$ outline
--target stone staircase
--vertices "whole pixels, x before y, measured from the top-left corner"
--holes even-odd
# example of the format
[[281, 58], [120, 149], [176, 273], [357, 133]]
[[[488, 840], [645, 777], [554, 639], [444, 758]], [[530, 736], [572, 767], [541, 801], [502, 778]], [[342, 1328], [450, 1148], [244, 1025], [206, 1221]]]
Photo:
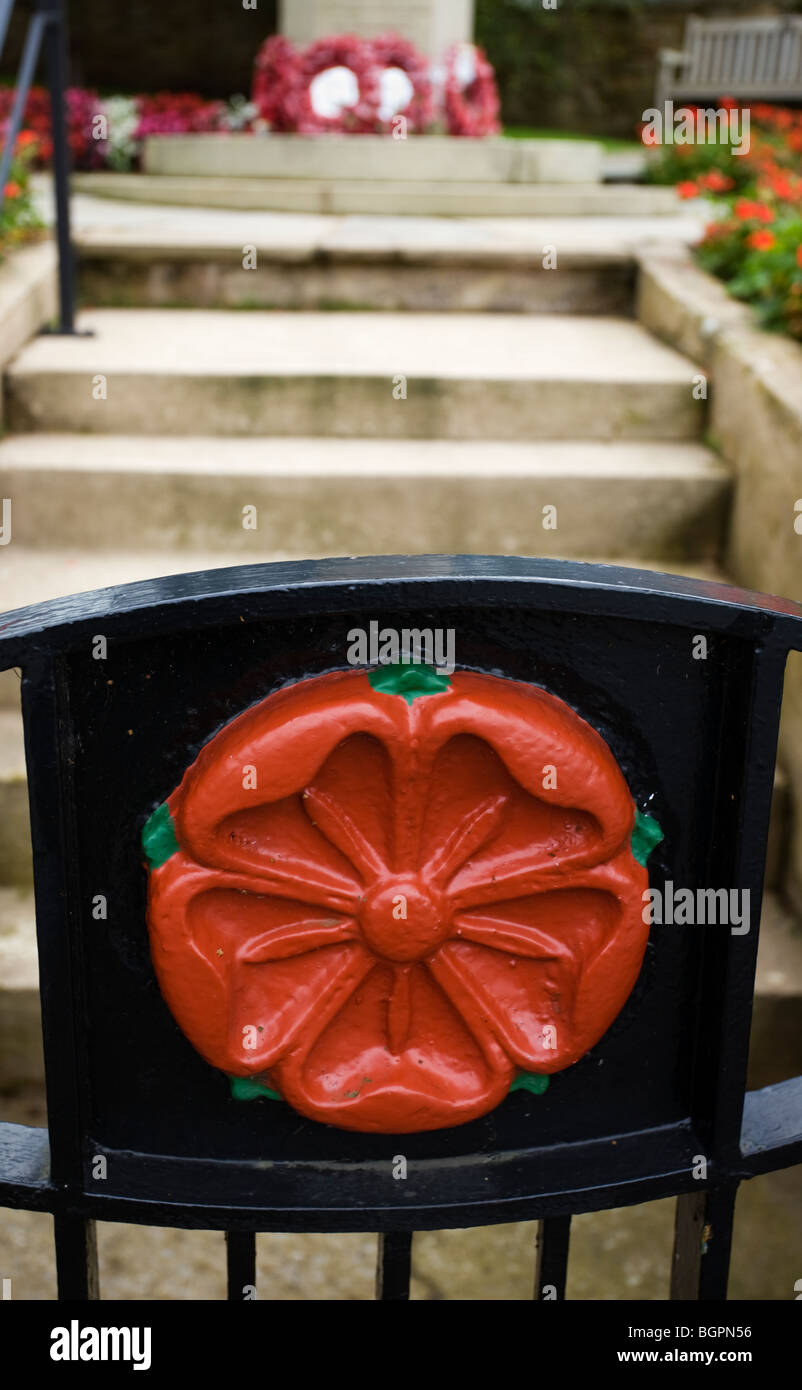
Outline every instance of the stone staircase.
[[[342, 554], [455, 552], [547, 554], [716, 575], [730, 494], [730, 473], [704, 442], [706, 401], [698, 399], [699, 368], [690, 360], [658, 342], [632, 317], [635, 229], [592, 249], [577, 229], [507, 227], [432, 223], [405, 233], [377, 224], [276, 228], [214, 213], [212, 234], [154, 223], [78, 232], [86, 295], [102, 306], [83, 311], [84, 337], [35, 337], [5, 371], [0, 469], [3, 495], [13, 498], [12, 543], [0, 550], [0, 608], [7, 610], [57, 595], [164, 574], [252, 561]], [[36, 1059], [23, 1063], [14, 1037], [36, 1035], [21, 999], [36, 1000], [27, 811], [17, 676], [0, 676], [0, 975], [17, 1000], [0, 1052], [14, 1059], [18, 1079], [38, 1075]], [[265, 247], [260, 283], [241, 267], [241, 249], [250, 239]], [[551, 233], [574, 249], [547, 273], [538, 258]], [[347, 308], [325, 309], [336, 271]]]
[[116, 434], [275, 438], [305, 436], [384, 440], [481, 440], [486, 442], [562, 440], [669, 441], [698, 439], [703, 429], [704, 402], [693, 399], [694, 365], [628, 319], [603, 316], [474, 314], [241, 312], [220, 310], [101, 310], [85, 315], [82, 324], [93, 333], [71, 341], [44, 335], [29, 343], [6, 372], [6, 423], [12, 432], [40, 431]]

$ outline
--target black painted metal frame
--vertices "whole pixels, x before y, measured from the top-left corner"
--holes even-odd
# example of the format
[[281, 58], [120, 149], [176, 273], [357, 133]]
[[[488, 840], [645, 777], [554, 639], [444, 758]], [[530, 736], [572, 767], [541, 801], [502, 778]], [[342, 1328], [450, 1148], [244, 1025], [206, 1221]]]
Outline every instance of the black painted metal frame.
[[[56, 230], [59, 258], [59, 332], [68, 336], [75, 332], [75, 279], [74, 256], [70, 228], [69, 193], [70, 159], [65, 110], [68, 65], [66, 0], [31, 0], [33, 10], [24, 43], [16, 85], [16, 93], [4, 141], [0, 147], [0, 211], [18, 135], [21, 129], [28, 97], [40, 55], [43, 50], [52, 111], [53, 175], [56, 210]], [[0, 0], [0, 56], [3, 49], [15, 0]]]
[[[608, 737], [640, 803], [660, 812], [667, 835], [650, 877], [750, 891], [753, 923], [758, 923], [785, 661], [789, 650], [802, 650], [802, 606], [720, 585], [613, 567], [517, 558], [435, 556], [374, 558], [250, 566], [154, 580], [57, 600], [0, 618], [0, 669], [20, 666], [33, 843], [49, 1131], [0, 1124], [0, 1204], [54, 1213], [61, 1297], [97, 1297], [94, 1219], [227, 1231], [230, 1299], [255, 1282], [255, 1231], [380, 1231], [379, 1298], [407, 1298], [412, 1231], [540, 1219], [535, 1298], [563, 1297], [571, 1214], [678, 1196], [672, 1298], [725, 1298], [733, 1204], [739, 1180], [802, 1161], [802, 1077], [745, 1094], [758, 930], [734, 936], [726, 926], [653, 930], [654, 945], [629, 1004], [603, 1040], [542, 1097], [512, 1094], [488, 1120], [423, 1136], [357, 1136], [259, 1107], [239, 1111], [180, 1034], [160, 999], [147, 952], [138, 830], [215, 728], [278, 685], [345, 664], [345, 631], [370, 618], [416, 626], [457, 626], [457, 665], [528, 679], [563, 696]], [[105, 937], [90, 926], [87, 894], [105, 864], [112, 901]], [[399, 1152], [408, 1156], [408, 1181], [392, 1181], [389, 1165]], [[711, 647], [706, 662], [691, 660], [691, 643], [702, 633]], [[108, 641], [108, 664], [90, 659], [97, 634]], [[107, 1179], [92, 1180], [97, 1156], [107, 1159]], [[109, 1008], [131, 1035], [116, 1041]], [[692, 1176], [699, 1155], [709, 1164], [704, 1183]], [[177, 1077], [178, 1094], [167, 1091], [160, 1067]], [[126, 1074], [126, 1054], [135, 1051], [139, 1066]]]

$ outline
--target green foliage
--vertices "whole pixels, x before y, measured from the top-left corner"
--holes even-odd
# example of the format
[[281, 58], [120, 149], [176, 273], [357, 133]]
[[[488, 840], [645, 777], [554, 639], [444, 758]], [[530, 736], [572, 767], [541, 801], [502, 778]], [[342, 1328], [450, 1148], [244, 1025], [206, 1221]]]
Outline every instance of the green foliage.
[[679, 171], [678, 193], [685, 198], [715, 195], [719, 202], [696, 253], [700, 265], [723, 281], [732, 295], [752, 305], [761, 324], [802, 340], [802, 113], [757, 103], [750, 111], [750, 138], [748, 152], [736, 155], [728, 144], [712, 142], [663, 147], [655, 162], [654, 176], [661, 181], [674, 181]]
[[[751, 220], [727, 219], [712, 225], [696, 254], [702, 266], [726, 282], [728, 290], [733, 296], [753, 305], [759, 322], [766, 328], [784, 331], [802, 341], [802, 215], [797, 209], [780, 210], [768, 229]], [[763, 235], [767, 239], [764, 246], [753, 244], [755, 236], [759, 240]]]
[[43, 224], [34, 206], [30, 188], [30, 167], [35, 154], [35, 143], [23, 137], [27, 134], [23, 131], [12, 163], [9, 178], [5, 186], [5, 195], [0, 213], [0, 259], [14, 247], [36, 236], [42, 228]]
[[691, 144], [663, 144], [650, 157], [644, 176], [646, 182], [659, 185], [675, 185], [687, 180], [696, 180], [714, 171], [731, 180], [731, 191], [745, 190], [754, 180], [754, 172], [743, 156], [733, 156], [731, 144], [710, 141]]
[[663, 7], [644, 0], [559, 0], [557, 9], [545, 9], [541, 0], [476, 0], [476, 40], [495, 67], [502, 103], [504, 124], [575, 130], [588, 134], [632, 139], [640, 113], [651, 103], [659, 46], [680, 43], [684, 6], [663, 13]]

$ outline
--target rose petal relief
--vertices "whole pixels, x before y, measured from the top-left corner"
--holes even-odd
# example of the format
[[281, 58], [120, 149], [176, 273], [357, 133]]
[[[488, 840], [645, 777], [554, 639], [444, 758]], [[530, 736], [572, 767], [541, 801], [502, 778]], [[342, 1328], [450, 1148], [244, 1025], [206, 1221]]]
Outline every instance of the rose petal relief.
[[648, 875], [629, 847], [636, 807], [607, 743], [567, 705], [535, 686], [462, 671], [411, 700], [353, 670], [306, 680], [278, 692], [233, 720], [205, 746], [160, 814], [160, 847], [167, 813], [173, 835], [151, 868], [148, 913], [152, 955], [163, 996], [186, 1037], [213, 1066], [276, 1091], [302, 1114], [340, 1127], [394, 1133], [453, 1126], [483, 1114], [499, 1104], [520, 1072], [548, 1075], [571, 1065], [598, 1041], [624, 1004], [638, 975], [648, 934], [641, 911]]

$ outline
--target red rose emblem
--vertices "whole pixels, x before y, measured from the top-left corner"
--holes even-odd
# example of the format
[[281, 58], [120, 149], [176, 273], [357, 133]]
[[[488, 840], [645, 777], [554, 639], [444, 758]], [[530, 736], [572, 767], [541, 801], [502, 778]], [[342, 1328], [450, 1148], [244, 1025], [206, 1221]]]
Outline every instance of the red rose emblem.
[[280, 690], [232, 721], [207, 744], [167, 802], [149, 821], [144, 837], [151, 863], [148, 918], [153, 960], [164, 997], [184, 1034], [211, 1065], [274, 1090], [306, 1117], [351, 1129], [398, 1133], [452, 1126], [482, 1115], [500, 1103], [520, 1071], [545, 1075], [570, 1066], [598, 1041], [621, 1009], [638, 976], [648, 934], [641, 901], [649, 877], [630, 846], [636, 807], [605, 741], [565, 703], [534, 686], [464, 671], [447, 678], [417, 666], [329, 674]]

